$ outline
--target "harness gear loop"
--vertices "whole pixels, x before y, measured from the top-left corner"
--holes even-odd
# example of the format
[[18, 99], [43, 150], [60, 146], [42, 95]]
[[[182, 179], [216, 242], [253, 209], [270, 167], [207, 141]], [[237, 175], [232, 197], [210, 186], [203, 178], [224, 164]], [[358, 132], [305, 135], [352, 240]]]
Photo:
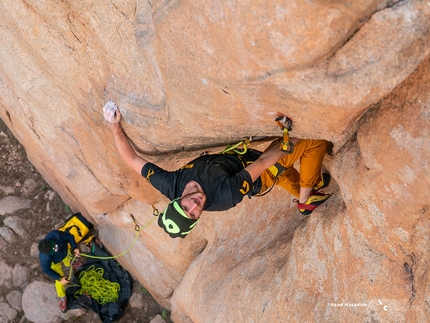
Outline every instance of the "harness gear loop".
[[[285, 116], [281, 117], [279, 117], [275, 118], [275, 121], [278, 125], [283, 131], [283, 141], [280, 145], [279, 150], [287, 154], [291, 154], [294, 150], [294, 146], [292, 142], [290, 141], [289, 137], [289, 133], [292, 129], [292, 120]], [[279, 121], [282, 120], [282, 123]]]

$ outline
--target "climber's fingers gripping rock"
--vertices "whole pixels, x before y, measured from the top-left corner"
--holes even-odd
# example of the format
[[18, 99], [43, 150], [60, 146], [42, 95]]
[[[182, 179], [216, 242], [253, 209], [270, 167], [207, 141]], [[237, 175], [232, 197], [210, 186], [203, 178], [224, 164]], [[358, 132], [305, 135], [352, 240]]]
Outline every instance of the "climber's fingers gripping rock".
[[111, 124], [116, 124], [120, 122], [121, 118], [121, 114], [119, 109], [116, 104], [112, 101], [108, 101], [103, 108], [104, 117], [106, 121], [107, 121]]

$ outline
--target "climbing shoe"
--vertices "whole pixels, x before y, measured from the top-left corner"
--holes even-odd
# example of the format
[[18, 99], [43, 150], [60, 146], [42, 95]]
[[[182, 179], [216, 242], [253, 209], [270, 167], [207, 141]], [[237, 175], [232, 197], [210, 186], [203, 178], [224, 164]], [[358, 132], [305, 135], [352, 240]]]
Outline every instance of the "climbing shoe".
[[331, 178], [330, 174], [326, 173], [323, 173], [321, 177], [321, 181], [318, 183], [313, 187], [314, 191], [319, 191], [319, 190], [324, 188], [328, 186], [330, 182]]
[[66, 313], [67, 311], [67, 297], [65, 296], [61, 298], [60, 297], [59, 304], [60, 310], [62, 313]]
[[294, 201], [297, 202], [298, 208], [301, 214], [306, 215], [306, 216], [311, 214], [313, 210], [326, 201], [331, 195], [332, 194], [324, 194], [324, 193], [313, 190], [305, 203], [301, 203], [297, 200]]

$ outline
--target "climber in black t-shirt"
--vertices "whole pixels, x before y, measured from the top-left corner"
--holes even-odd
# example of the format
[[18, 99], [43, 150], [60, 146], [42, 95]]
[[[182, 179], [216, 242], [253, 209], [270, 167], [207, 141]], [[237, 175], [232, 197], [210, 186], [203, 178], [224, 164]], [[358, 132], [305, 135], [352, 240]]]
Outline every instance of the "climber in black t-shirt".
[[[318, 206], [331, 196], [318, 191], [327, 186], [330, 180], [329, 174], [321, 174], [321, 167], [326, 148], [326, 140], [291, 140], [295, 150], [287, 154], [279, 149], [279, 141], [274, 141], [264, 153], [248, 150], [244, 155], [232, 154], [214, 154], [198, 157], [176, 171], [167, 171], [137, 155], [120, 125], [121, 115], [120, 111], [114, 102], [108, 101], [103, 109], [105, 119], [109, 122], [117, 149], [127, 165], [140, 174], [171, 201], [158, 220], [159, 225], [172, 237], [185, 237], [195, 225], [203, 211], [223, 211], [231, 208], [242, 201], [244, 196], [254, 196], [266, 191], [275, 184], [282, 187], [298, 198], [297, 202], [299, 211], [304, 215], [308, 215]], [[300, 173], [292, 166], [295, 162], [300, 159]]]

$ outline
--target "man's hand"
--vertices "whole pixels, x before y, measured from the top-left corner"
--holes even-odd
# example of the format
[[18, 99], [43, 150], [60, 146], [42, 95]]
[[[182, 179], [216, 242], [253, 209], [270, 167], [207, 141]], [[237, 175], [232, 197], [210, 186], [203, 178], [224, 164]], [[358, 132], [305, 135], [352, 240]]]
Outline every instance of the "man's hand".
[[75, 251], [73, 251], [76, 257], [80, 257], [80, 251], [77, 247], [76, 249], [73, 250]]
[[120, 111], [117, 106], [113, 101], [108, 101], [103, 108], [104, 117], [106, 121], [107, 121], [111, 124], [117, 124], [119, 123], [121, 119], [121, 115]]
[[246, 167], [245, 169], [251, 176], [253, 182], [268, 168], [275, 164], [280, 159], [285, 156], [285, 153], [279, 149], [279, 145], [277, 144], [269, 148], [255, 161]]
[[70, 282], [69, 281], [66, 277], [62, 277], [60, 280], [60, 282], [62, 285], [66, 285]]

